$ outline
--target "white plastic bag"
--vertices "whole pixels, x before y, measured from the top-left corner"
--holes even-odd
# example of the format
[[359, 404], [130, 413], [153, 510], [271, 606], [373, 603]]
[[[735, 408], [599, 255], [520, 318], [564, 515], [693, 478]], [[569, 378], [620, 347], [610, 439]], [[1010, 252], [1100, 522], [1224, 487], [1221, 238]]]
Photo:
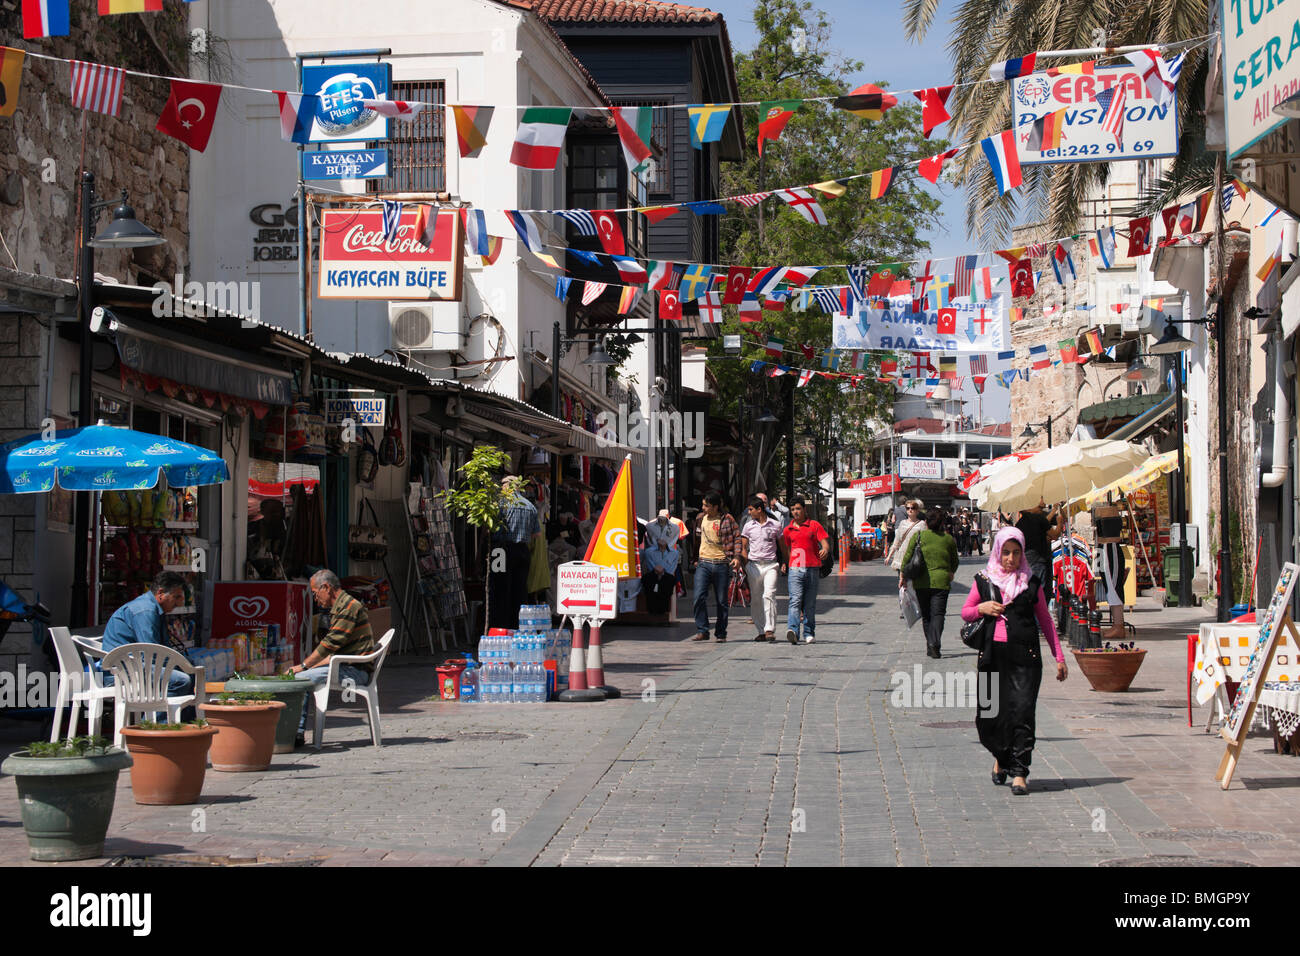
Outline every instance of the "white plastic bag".
[[911, 628], [921, 617], [921, 610], [919, 600], [910, 581], [906, 586], [899, 589], [899, 604], [904, 617], [907, 628]]

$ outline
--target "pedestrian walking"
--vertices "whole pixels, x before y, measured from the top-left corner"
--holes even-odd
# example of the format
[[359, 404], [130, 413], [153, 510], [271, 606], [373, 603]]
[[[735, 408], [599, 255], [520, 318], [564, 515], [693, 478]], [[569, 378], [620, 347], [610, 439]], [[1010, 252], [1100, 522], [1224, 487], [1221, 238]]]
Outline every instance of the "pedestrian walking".
[[[941, 658], [941, 639], [952, 580], [959, 563], [956, 540], [944, 530], [946, 515], [942, 508], [934, 507], [926, 517], [926, 528], [913, 536], [900, 565], [905, 568], [918, 546], [922, 551], [926, 565], [925, 572], [912, 581], [921, 609], [923, 626], [927, 645], [927, 656], [936, 659]], [[900, 571], [899, 588], [905, 587], [906, 580]]]
[[925, 527], [923, 504], [920, 500], [912, 499], [905, 502], [905, 511], [906, 517], [898, 523], [895, 532], [895, 541], [884, 559], [897, 571], [901, 571], [903, 550], [907, 548], [913, 535], [917, 533]]
[[717, 643], [727, 641], [728, 607], [727, 598], [731, 573], [741, 571], [741, 546], [739, 530], [734, 519], [721, 509], [721, 496], [715, 492], [710, 492], [703, 498], [703, 509], [696, 522], [696, 534], [698, 538], [698, 560], [695, 571], [694, 586], [694, 613], [697, 632], [692, 641], [708, 641], [709, 635], [708, 596], [711, 588], [714, 592], [717, 608], [715, 636]]
[[896, 534], [896, 520], [894, 515], [891, 511], [886, 517], [883, 524], [884, 537], [886, 553], [892, 550]]
[[782, 533], [787, 557], [781, 570], [788, 573], [789, 600], [787, 622], [787, 640], [792, 644], [800, 644], [800, 626], [802, 622], [802, 644], [814, 643], [816, 601], [821, 572], [821, 564], [830, 554], [829, 535], [820, 523], [807, 517], [805, 503], [802, 498], [794, 498], [790, 504], [791, 520]]
[[1046, 503], [1042, 498], [1032, 509], [1021, 511], [1014, 527], [1022, 532], [1023, 540], [1022, 544], [1029, 567], [1042, 586], [1048, 584], [1051, 580], [1052, 551], [1050, 542], [1061, 536], [1063, 519], [1056, 508], [1045, 515]]
[[755, 641], [774, 642], [777, 610], [777, 592], [778, 574], [784, 542], [779, 521], [768, 514], [761, 499], [756, 496], [750, 499], [747, 509], [748, 517], [741, 531], [742, 555], [751, 594], [751, 615], [757, 631]]
[[1069, 673], [1040, 582], [1033, 574], [1025, 557], [1023, 533], [1014, 528], [1004, 528], [995, 538], [985, 570], [972, 587], [960, 614], [968, 624], [984, 617], [996, 620], [991, 637], [986, 636], [977, 661], [979, 704], [976, 721], [980, 742], [995, 758], [991, 782], [1002, 785], [1011, 774], [1013, 795], [1025, 795], [1035, 739], [1036, 704], [1042, 677], [1042, 659], [1039, 632], [1045, 635], [1055, 658], [1057, 681], [1064, 681]]

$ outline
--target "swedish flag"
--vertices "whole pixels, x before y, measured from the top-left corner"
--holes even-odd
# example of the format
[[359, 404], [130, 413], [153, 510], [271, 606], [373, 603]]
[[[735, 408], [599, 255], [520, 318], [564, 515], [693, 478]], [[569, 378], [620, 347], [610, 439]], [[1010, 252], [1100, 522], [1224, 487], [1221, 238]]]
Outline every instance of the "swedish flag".
[[705, 143], [717, 142], [722, 137], [730, 110], [730, 105], [701, 104], [688, 106], [689, 123], [692, 146], [698, 150]]

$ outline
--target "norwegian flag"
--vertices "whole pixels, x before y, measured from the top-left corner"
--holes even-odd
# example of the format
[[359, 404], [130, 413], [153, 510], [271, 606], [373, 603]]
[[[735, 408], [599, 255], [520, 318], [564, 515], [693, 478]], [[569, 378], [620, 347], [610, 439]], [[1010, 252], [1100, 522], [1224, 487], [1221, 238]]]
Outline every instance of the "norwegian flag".
[[71, 60], [71, 96], [73, 105], [81, 109], [86, 109], [117, 116], [120, 108], [126, 70], [101, 64]]
[[973, 376], [988, 374], [987, 356], [983, 354], [974, 354], [969, 357], [970, 374]]
[[1122, 146], [1122, 139], [1125, 115], [1126, 97], [1126, 88], [1122, 85], [1097, 93], [1095, 99], [1098, 105], [1104, 112], [1102, 119], [1102, 128], [1112, 135], [1117, 145]]
[[558, 216], [575, 226], [581, 236], [594, 237], [597, 233], [596, 222], [590, 211], [579, 209], [561, 210], [553, 211], [553, 214]]
[[750, 207], [758, 205], [771, 195], [771, 191], [767, 192], [760, 192], [729, 197], [734, 201], [746, 207]]
[[589, 305], [597, 299], [603, 293], [607, 286], [606, 283], [587, 281], [584, 284], [581, 300], [584, 306]]

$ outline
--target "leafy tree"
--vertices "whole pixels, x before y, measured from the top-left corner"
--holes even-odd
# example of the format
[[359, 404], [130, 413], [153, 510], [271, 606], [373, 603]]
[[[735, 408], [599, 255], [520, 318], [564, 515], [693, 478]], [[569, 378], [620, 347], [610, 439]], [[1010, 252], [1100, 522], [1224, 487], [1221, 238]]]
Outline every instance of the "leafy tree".
[[[480, 445], [475, 447], [469, 459], [459, 470], [462, 480], [458, 488], [449, 488], [441, 493], [450, 512], [489, 535], [505, 526], [503, 510], [516, 493], [522, 479], [517, 477], [508, 478], [503, 482], [499, 477], [511, 460], [506, 452], [494, 445]], [[486, 551], [485, 588], [485, 610], [489, 606], [492, 555], [489, 547]]]
[[[827, 98], [802, 104], [777, 141], [765, 141], [763, 157], [747, 146], [745, 161], [724, 168], [724, 195], [752, 193], [895, 167], [894, 185], [882, 200], [868, 199], [868, 179], [850, 180], [840, 198], [814, 192], [829, 222], [825, 227], [808, 222], [775, 197], [723, 218], [721, 232], [722, 260], [754, 266], [895, 261], [917, 258], [928, 248], [920, 233], [936, 220], [939, 202], [925, 181], [904, 166], [947, 148], [944, 140], [922, 138], [919, 105], [901, 100], [876, 123], [833, 107], [829, 100], [848, 91], [864, 64], [841, 56], [832, 46], [832, 25], [824, 13], [799, 0], [756, 0], [753, 16], [758, 35], [754, 48], [735, 57], [742, 101]], [[768, 336], [782, 339], [790, 351], [779, 360], [794, 367], [815, 367], [798, 349], [810, 344], [820, 353], [831, 345], [831, 318], [813, 306], [806, 312], [797, 311], [797, 296], [792, 296], [784, 312], [764, 311], [762, 323], [740, 323], [735, 315], [726, 318], [722, 332], [761, 331], [761, 339], [743, 335], [740, 361], [711, 361], [724, 415], [740, 399], [784, 417], [788, 390], [795, 388], [796, 374], [772, 380], [750, 371], [753, 360], [768, 358], [763, 348]], [[847, 444], [867, 439], [866, 418], [885, 415], [894, 389], [877, 381], [880, 354], [874, 354], [858, 388], [847, 387], [847, 380], [818, 377], [793, 395], [796, 432], [824, 436], [832, 431]], [[843, 269], [828, 269], [814, 276], [812, 285], [843, 285], [848, 279]], [[752, 146], [758, 136], [758, 107], [747, 107], [745, 116], [746, 136]], [[806, 50], [797, 53], [790, 40], [799, 29], [806, 35]], [[777, 464], [783, 451], [759, 465], [764, 471]], [[714, 344], [713, 355], [722, 356], [721, 343]], [[768, 480], [770, 487], [783, 487], [785, 482]]]
[[[993, 63], [1039, 51], [1171, 42], [1204, 35], [1208, 20], [1208, 0], [1018, 0], [996, 4], [983, 0], [961, 0], [952, 21], [951, 51], [954, 81], [958, 84], [948, 104], [953, 134], [958, 142], [972, 144], [1008, 129], [1013, 121], [1007, 84], [975, 82], [987, 78]], [[1109, 163], [1052, 164], [1022, 167], [1024, 186], [1001, 197], [981, 150], [970, 148], [954, 159], [953, 176], [967, 184], [967, 230], [987, 243], [1007, 236], [1018, 219], [1044, 219], [1051, 236], [1075, 232], [1086, 197], [1107, 179]], [[1203, 118], [1206, 59], [1204, 47], [1187, 52], [1178, 86], [1179, 155], [1170, 172], [1145, 195], [1141, 208], [1150, 211], [1180, 196], [1212, 186], [1214, 161], [1205, 151]], [[911, 39], [923, 38], [932, 26], [940, 0], [904, 0], [904, 26]]]

